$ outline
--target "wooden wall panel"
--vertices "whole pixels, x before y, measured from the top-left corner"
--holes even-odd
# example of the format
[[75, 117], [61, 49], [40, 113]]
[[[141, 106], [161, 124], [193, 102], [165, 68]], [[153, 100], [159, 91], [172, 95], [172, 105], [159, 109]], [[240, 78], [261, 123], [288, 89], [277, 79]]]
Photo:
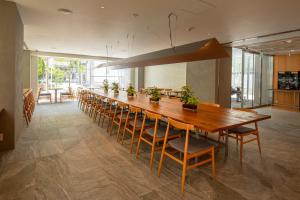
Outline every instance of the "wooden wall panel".
[[290, 56], [286, 55], [275, 56], [274, 59], [274, 66], [273, 85], [274, 93], [273, 100], [273, 104], [277, 105], [281, 105], [289, 107], [299, 107], [299, 100], [300, 102], [299, 92], [295, 93], [291, 91], [276, 91], [277, 88], [278, 90], [278, 72], [281, 71], [300, 71], [300, 54], [294, 54]]

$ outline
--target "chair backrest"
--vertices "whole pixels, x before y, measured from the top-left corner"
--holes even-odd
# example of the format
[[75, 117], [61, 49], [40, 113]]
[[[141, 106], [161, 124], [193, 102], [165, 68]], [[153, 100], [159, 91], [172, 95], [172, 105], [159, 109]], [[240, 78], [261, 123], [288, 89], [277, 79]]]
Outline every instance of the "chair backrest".
[[[257, 111], [251, 109], [243, 108], [234, 108], [232, 109], [246, 112], [251, 113], [258, 114]], [[257, 130], [258, 130], [258, 126], [257, 121], [254, 122], [255, 128]]]
[[214, 107], [222, 107], [218, 104], [209, 102], [201, 102], [200, 105], [204, 105]]
[[144, 113], [146, 118], [147, 117], [153, 120], [160, 120], [162, 117], [162, 115], [154, 113], [149, 111], [145, 111]]
[[189, 124], [178, 121], [171, 118], [168, 118], [168, 126], [170, 125], [175, 128], [182, 130], [186, 130], [187, 132], [191, 130], [194, 130], [195, 129], [194, 125]]
[[127, 127], [126, 127], [129, 121], [130, 115], [134, 114], [132, 115], [134, 115], [133, 122], [134, 126], [133, 126], [131, 131], [133, 131], [134, 132], [136, 128], [137, 118], [138, 118], [138, 114], [142, 111], [141, 108], [136, 107], [132, 106], [129, 106], [129, 112], [127, 114], [126, 119], [125, 128], [129, 128]]

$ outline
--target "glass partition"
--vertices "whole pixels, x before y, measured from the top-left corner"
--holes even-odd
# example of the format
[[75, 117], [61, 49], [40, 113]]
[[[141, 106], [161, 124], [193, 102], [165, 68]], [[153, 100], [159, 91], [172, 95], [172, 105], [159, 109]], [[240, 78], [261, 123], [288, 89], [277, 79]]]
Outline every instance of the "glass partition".
[[232, 59], [232, 85], [231, 106], [238, 108], [250, 108], [265, 105], [271, 104], [272, 100], [272, 93], [270, 89], [272, 88], [273, 72], [273, 57], [261, 54], [252, 53], [244, 51], [240, 49], [233, 48]]
[[106, 68], [98, 68], [97, 66], [107, 61], [99, 60], [91, 60], [71, 58], [51, 57], [47, 57], [43, 56], [38, 58], [38, 77], [39, 87], [41, 87], [45, 90], [51, 90], [55, 88], [66, 90], [69, 88], [71, 88], [76, 91], [78, 87], [95, 88], [100, 88], [104, 80], [107, 79], [111, 85], [112, 82], [117, 82], [120, 84], [120, 88], [127, 88], [130, 82], [131, 78], [131, 69], [124, 69], [110, 70]]

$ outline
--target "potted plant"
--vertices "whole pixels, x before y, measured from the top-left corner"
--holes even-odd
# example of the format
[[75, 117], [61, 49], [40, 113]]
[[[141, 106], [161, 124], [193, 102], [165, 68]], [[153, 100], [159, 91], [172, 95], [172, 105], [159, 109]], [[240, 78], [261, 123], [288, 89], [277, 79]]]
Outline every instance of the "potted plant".
[[109, 84], [107, 79], [106, 78], [103, 82], [103, 88], [105, 93], [107, 93], [109, 89]]
[[115, 82], [113, 82], [112, 85], [111, 89], [113, 90], [115, 94], [118, 94], [119, 92], [119, 83]]
[[198, 98], [194, 96], [192, 91], [190, 87], [188, 86], [184, 86], [180, 89], [182, 90], [181, 93], [181, 100], [183, 104], [183, 107], [184, 109], [197, 110], [197, 106], [199, 102]]
[[152, 87], [154, 88], [150, 88], [146, 90], [146, 94], [150, 96], [150, 98], [149, 98], [151, 102], [153, 102], [158, 103], [161, 97], [161, 95], [159, 89], [156, 87]]
[[129, 86], [126, 91], [127, 92], [127, 96], [129, 97], [133, 97], [136, 93], [136, 91], [134, 87], [130, 84], [129, 85]]

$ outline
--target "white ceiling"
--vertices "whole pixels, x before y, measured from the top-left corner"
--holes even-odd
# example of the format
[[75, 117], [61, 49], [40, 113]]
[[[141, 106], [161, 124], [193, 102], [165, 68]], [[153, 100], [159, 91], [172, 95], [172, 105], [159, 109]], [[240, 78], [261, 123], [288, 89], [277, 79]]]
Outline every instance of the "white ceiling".
[[[222, 43], [278, 32], [300, 28], [300, 0], [193, 0], [13, 0], [17, 3], [25, 28], [25, 41], [30, 50], [34, 50], [77, 54], [101, 56], [106, 56], [106, 45], [108, 45], [109, 56], [122, 57], [127, 57], [170, 47], [168, 25], [168, 14], [173, 11], [178, 17], [175, 35], [175, 45], [179, 45], [215, 37]], [[58, 8], [65, 8], [73, 11], [72, 15], [64, 15], [58, 12]], [[134, 17], [132, 13], [138, 13], [139, 17]], [[191, 27], [196, 27], [191, 31], [187, 31]], [[101, 8], [102, 4], [105, 8]]]

